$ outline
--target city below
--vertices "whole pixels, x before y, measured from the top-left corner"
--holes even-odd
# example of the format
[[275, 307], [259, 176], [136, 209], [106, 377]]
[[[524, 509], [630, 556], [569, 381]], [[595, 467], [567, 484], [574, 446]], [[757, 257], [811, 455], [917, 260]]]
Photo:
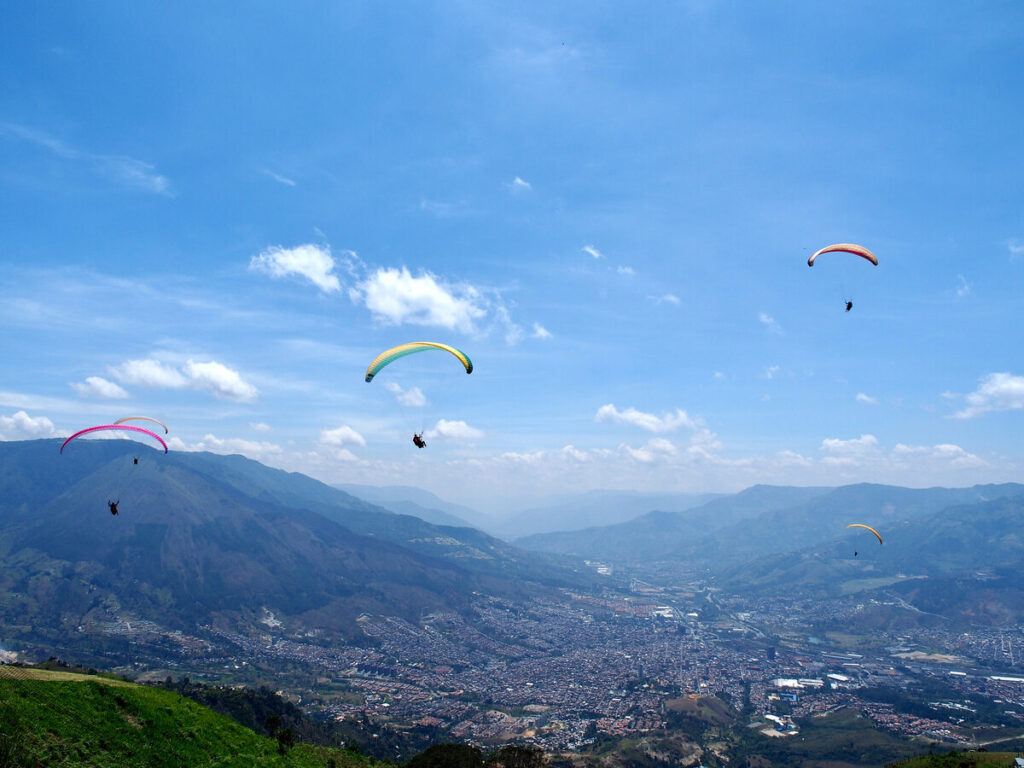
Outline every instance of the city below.
[[[116, 635], [128, 641], [135, 661], [124, 671], [143, 680], [186, 675], [210, 684], [267, 684], [311, 714], [399, 729], [429, 728], [442, 737], [484, 747], [510, 742], [536, 745], [550, 752], [582, 751], [602, 737], [643, 736], [670, 727], [672, 716], [690, 713], [704, 698], [719, 697], [739, 722], [765, 738], [789, 739], [800, 734], [799, 721], [848, 709], [869, 720], [878, 729], [944, 747], [978, 747], [1018, 740], [1024, 732], [1024, 674], [1019, 651], [1024, 641], [1020, 628], [955, 630], [928, 628], [857, 635], [840, 630], [859, 613], [887, 605], [884, 601], [849, 596], [831, 601], [784, 596], [753, 600], [726, 595], [695, 577], [687, 584], [661, 588], [636, 580], [592, 594], [563, 589], [564, 600], [540, 599], [524, 604], [476, 594], [472, 621], [452, 612], [425, 614], [417, 625], [397, 618], [364, 614], [358, 622], [366, 641], [358, 645], [327, 643], [315, 630], [293, 636], [267, 605], [260, 625], [267, 631], [245, 635], [206, 624], [190, 635], [121, 616], [78, 628], [81, 635]], [[895, 597], [889, 608], [914, 610]], [[591, 562], [589, 566], [609, 575], [610, 566]]]

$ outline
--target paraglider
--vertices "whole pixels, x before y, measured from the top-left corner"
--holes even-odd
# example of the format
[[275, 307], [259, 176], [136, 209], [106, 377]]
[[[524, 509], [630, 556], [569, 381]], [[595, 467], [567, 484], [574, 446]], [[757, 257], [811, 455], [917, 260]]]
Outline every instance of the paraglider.
[[121, 430], [141, 433], [153, 438], [163, 447], [165, 454], [168, 453], [168, 448], [164, 440], [154, 433], [148, 430], [138, 427], [122, 424], [113, 424], [111, 425], [101, 425], [87, 428], [79, 431], [67, 438], [61, 446], [59, 452], [62, 453], [65, 447], [74, 440], [80, 436], [98, 431], [115, 430]]
[[878, 259], [871, 251], [864, 247], [856, 244], [844, 243], [840, 243], [827, 246], [817, 251], [808, 258], [808, 266], [814, 267], [814, 263], [818, 256], [825, 253], [838, 252], [844, 252], [853, 254], [861, 257], [869, 261], [876, 266], [878, 265]]
[[[164, 450], [164, 454], [168, 453], [168, 447], [162, 438], [153, 432], [143, 428], [119, 423], [100, 425], [86, 428], [74, 433], [61, 444], [59, 452], [63, 454], [64, 449], [73, 441], [80, 436], [102, 431], [122, 431], [130, 433], [135, 432], [143, 434], [156, 440]], [[120, 472], [114, 473], [118, 476], [114, 486], [122, 490], [122, 486], [127, 477], [126, 473], [135, 471], [125, 469]], [[114, 502], [108, 497], [107, 504], [111, 514], [116, 517], [119, 513], [118, 506], [120, 502], [120, 497]], [[138, 465], [139, 461], [138, 456], [133, 456], [133, 465]], [[141, 418], [151, 421], [156, 421], [147, 417], [129, 417], [133, 418]]]
[[412, 342], [396, 346], [381, 353], [371, 362], [366, 372], [365, 381], [370, 382], [379, 371], [399, 358], [409, 355], [434, 349], [445, 351], [451, 354], [461, 362], [465, 369], [467, 374], [471, 374], [473, 370], [473, 364], [465, 353], [453, 347], [444, 344], [432, 342]]
[[[877, 530], [867, 525], [858, 523], [854, 523], [846, 526], [847, 529], [852, 528], [861, 528], [865, 529], [869, 531], [876, 536], [878, 540], [880, 545], [882, 545], [883, 541], [882, 537]], [[859, 553], [855, 550], [854, 554], [855, 558]]]
[[[877, 267], [878, 259], [871, 251], [864, 247], [856, 244], [846, 243], [840, 243], [827, 246], [815, 252], [809, 257], [807, 262], [808, 266], [813, 267], [816, 259], [822, 254], [837, 252], [853, 254], [862, 258], [870, 262]], [[844, 299], [845, 312], [850, 312], [853, 306], [853, 302], [845, 297]]]
[[[446, 352], [455, 357], [463, 366], [467, 374], [471, 374], [473, 370], [473, 363], [465, 353], [458, 349], [445, 344], [434, 342], [410, 342], [393, 347], [379, 354], [370, 364], [366, 371], [365, 380], [368, 384], [384, 368], [396, 360], [409, 355], [432, 350], [438, 350]], [[427, 444], [423, 438], [423, 429], [413, 435], [412, 442], [419, 449], [425, 448]]]
[[169, 433], [168, 427], [162, 422], [154, 418], [143, 416], [131, 416], [129, 417], [121, 418], [114, 422], [115, 425], [119, 425], [128, 421], [143, 420], [154, 423], [164, 428], [165, 434]]

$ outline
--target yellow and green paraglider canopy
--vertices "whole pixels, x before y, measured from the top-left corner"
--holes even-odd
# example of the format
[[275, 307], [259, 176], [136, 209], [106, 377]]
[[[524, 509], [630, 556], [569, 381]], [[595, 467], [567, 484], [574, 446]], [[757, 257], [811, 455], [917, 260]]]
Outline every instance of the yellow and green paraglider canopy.
[[458, 349], [441, 343], [422, 341], [402, 344], [384, 351], [371, 362], [366, 372], [365, 381], [370, 382], [379, 371], [394, 361], [405, 356], [434, 349], [445, 351], [456, 357], [463, 365], [468, 375], [473, 372], [473, 364], [466, 354]]

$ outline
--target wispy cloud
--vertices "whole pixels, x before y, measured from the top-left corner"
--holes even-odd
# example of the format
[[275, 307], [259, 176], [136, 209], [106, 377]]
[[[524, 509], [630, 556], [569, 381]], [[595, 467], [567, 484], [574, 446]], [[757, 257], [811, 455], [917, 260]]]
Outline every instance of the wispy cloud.
[[514, 193], [524, 193], [532, 190], [532, 185], [517, 175], [507, 186]]
[[86, 378], [84, 382], [72, 382], [70, 385], [78, 394], [84, 397], [94, 397], [106, 399], [125, 399], [129, 397], [128, 393], [121, 387], [115, 383], [101, 377], [95, 376], [91, 376]]
[[857, 393], [855, 399], [857, 402], [871, 405], [875, 405], [879, 402], [877, 399], [868, 395], [864, 393]]
[[781, 335], [783, 332], [781, 327], [771, 315], [765, 312], [760, 312], [758, 318], [760, 323], [766, 326], [770, 332]]
[[590, 255], [595, 259], [599, 259], [602, 258], [602, 254], [595, 246], [591, 245], [586, 245], [582, 247], [582, 251]]
[[267, 432], [272, 431], [272, 427], [266, 423], [260, 422], [250, 422], [249, 425], [250, 429], [257, 432]]
[[261, 169], [262, 173], [281, 184], [292, 187], [296, 187], [296, 182], [293, 180], [276, 173], [268, 169]]
[[763, 374], [765, 378], [769, 379], [773, 379], [780, 370], [780, 365], [772, 365], [766, 366], [763, 370]]
[[333, 273], [336, 265], [329, 247], [315, 244], [303, 244], [290, 249], [279, 246], [273, 246], [252, 257], [250, 261], [250, 269], [267, 274], [274, 278], [281, 278], [294, 275], [304, 278], [318, 287], [322, 292], [329, 293], [340, 290], [341, 285], [338, 277]]
[[1024, 239], [1017, 238], [1009, 239], [1006, 244], [1012, 260], [1024, 255]]
[[533, 331], [530, 337], [544, 340], [552, 338], [552, 334], [544, 327], [540, 324], [535, 322], [533, 325]]
[[969, 295], [971, 292], [971, 287], [964, 276], [960, 274], [957, 275], [958, 280], [958, 284], [955, 290], [957, 297], [963, 297]]
[[420, 201], [419, 206], [420, 210], [442, 219], [466, 215], [469, 211], [465, 203], [440, 201], [423, 198]]
[[131, 157], [121, 155], [96, 153], [80, 150], [40, 130], [12, 123], [0, 121], [0, 136], [4, 136], [36, 145], [63, 159], [89, 167], [96, 173], [118, 183], [152, 193], [167, 196], [173, 196], [173, 189], [168, 178], [156, 172], [153, 165]]
[[668, 303], [678, 305], [682, 302], [676, 295], [669, 293], [658, 296], [650, 295], [646, 298], [653, 301], [657, 304]]
[[617, 267], [617, 273], [619, 274], [631, 276], [635, 274], [635, 270], [631, 267], [621, 265]]
[[595, 421], [600, 422], [609, 421], [628, 424], [656, 433], [673, 431], [683, 427], [695, 429], [702, 425], [701, 420], [691, 418], [684, 410], [678, 409], [674, 412], [663, 413], [660, 417], [650, 413], [643, 412], [631, 407], [620, 412], [613, 404], [606, 404], [599, 408], [595, 416]]
[[989, 373], [980, 379], [978, 388], [973, 392], [965, 396], [967, 407], [953, 414], [952, 418], [969, 419], [989, 412], [1024, 409], [1024, 376], [1017, 376], [1007, 372]]

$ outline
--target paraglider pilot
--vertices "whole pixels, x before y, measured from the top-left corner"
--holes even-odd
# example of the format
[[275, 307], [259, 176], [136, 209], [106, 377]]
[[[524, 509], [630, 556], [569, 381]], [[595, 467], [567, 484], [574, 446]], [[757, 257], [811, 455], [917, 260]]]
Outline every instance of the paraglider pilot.
[[111, 502], [108, 498], [108, 504], [110, 511], [112, 515], [118, 515], [118, 508], [119, 500]]
[[138, 457], [133, 457], [133, 464], [136, 465], [138, 464]]
[[415, 433], [412, 438], [413, 442], [417, 447], [421, 449], [426, 447], [426, 443], [422, 438], [422, 433]]
[[847, 312], [851, 311], [853, 305], [853, 301], [846, 301], [845, 307], [845, 311]]

